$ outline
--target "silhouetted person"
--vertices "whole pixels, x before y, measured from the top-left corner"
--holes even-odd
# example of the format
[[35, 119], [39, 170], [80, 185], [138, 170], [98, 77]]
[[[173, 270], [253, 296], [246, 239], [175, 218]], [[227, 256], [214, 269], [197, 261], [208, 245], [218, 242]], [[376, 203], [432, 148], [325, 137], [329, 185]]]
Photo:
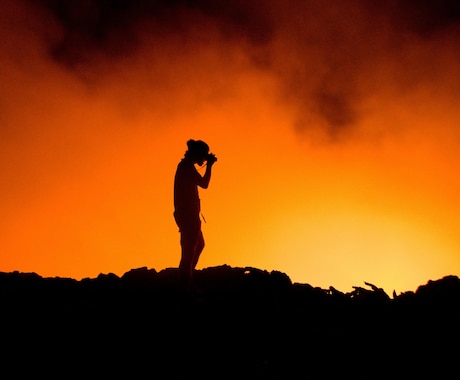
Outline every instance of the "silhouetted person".
[[[201, 253], [204, 247], [204, 240], [201, 228], [200, 211], [200, 201], [198, 191], [198, 186], [205, 189], [208, 187], [211, 177], [212, 166], [217, 160], [214, 154], [209, 153], [209, 146], [204, 142], [200, 140], [188, 140], [187, 145], [188, 149], [185, 153], [184, 157], [178, 165], [175, 176], [174, 187], [174, 217], [179, 229], [181, 236], [180, 240], [181, 244], [181, 258], [179, 266], [179, 273], [181, 286], [188, 292], [192, 291], [193, 279], [193, 272], [196, 266]], [[206, 160], [206, 170], [203, 176], [196, 170], [195, 164], [202, 166]]]

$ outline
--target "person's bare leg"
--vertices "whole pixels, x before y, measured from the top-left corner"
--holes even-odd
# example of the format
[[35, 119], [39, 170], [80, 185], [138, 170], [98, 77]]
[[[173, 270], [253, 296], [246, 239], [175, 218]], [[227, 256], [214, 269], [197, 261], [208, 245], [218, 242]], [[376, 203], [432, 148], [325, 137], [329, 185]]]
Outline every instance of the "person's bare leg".
[[200, 231], [198, 235], [198, 238], [196, 243], [195, 250], [193, 258], [192, 269], [195, 269], [198, 262], [200, 256], [204, 248], [205, 244], [203, 235], [201, 231]]
[[190, 291], [192, 286], [193, 268], [195, 252], [195, 244], [193, 240], [188, 236], [182, 236], [181, 242], [182, 250], [181, 260], [179, 266], [180, 285], [182, 289], [186, 291]]

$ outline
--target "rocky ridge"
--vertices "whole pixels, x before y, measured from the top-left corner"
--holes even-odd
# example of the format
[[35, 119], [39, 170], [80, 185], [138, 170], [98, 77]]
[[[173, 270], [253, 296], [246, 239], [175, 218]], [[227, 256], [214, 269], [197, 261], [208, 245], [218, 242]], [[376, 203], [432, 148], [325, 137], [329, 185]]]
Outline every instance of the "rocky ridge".
[[67, 278], [44, 278], [34, 273], [0, 273], [0, 295], [3, 348], [2, 370], [9, 378], [112, 379], [183, 379], [188, 378], [217, 379], [426, 379], [460, 378], [458, 362], [460, 330], [460, 279], [456, 276], [447, 276], [420, 286], [416, 291], [390, 295], [371, 283], [355, 287], [352, 292], [344, 293], [333, 288], [323, 289], [292, 282], [286, 274], [276, 271], [269, 272], [254, 268], [233, 268], [225, 265], [197, 271], [196, 276], [200, 291], [192, 296], [184, 296], [177, 287], [177, 269], [171, 268], [160, 271], [144, 268], [132, 269], [120, 277], [110, 273], [78, 281]]

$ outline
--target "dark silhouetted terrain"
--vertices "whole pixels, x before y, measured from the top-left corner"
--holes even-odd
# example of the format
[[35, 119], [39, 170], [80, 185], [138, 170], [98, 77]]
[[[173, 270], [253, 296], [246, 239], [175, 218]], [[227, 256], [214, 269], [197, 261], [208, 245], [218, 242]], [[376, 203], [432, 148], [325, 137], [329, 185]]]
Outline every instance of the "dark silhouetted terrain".
[[459, 341], [460, 301], [460, 279], [453, 275], [420, 286], [416, 291], [390, 296], [370, 283], [345, 294], [333, 289], [314, 288], [306, 284], [293, 284], [285, 273], [274, 271], [270, 273], [254, 268], [234, 268], [222, 266], [196, 272], [202, 294], [188, 298], [177, 291], [176, 269], [167, 269], [160, 272], [145, 268], [133, 269], [121, 277], [109, 274], [79, 281], [65, 278], [43, 278], [33, 273], [0, 273], [1, 330], [2, 352], [0, 374], [2, 379], [304, 379], [460, 379]]

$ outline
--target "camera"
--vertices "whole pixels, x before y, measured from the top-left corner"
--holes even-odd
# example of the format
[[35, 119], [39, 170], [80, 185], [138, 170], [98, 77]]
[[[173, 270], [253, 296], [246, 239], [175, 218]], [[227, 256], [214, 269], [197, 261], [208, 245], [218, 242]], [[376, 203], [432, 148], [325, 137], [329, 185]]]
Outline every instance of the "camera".
[[216, 162], [217, 160], [216, 156], [214, 155], [216, 154], [210, 153], [209, 153], [206, 158], [206, 161], [211, 164]]

